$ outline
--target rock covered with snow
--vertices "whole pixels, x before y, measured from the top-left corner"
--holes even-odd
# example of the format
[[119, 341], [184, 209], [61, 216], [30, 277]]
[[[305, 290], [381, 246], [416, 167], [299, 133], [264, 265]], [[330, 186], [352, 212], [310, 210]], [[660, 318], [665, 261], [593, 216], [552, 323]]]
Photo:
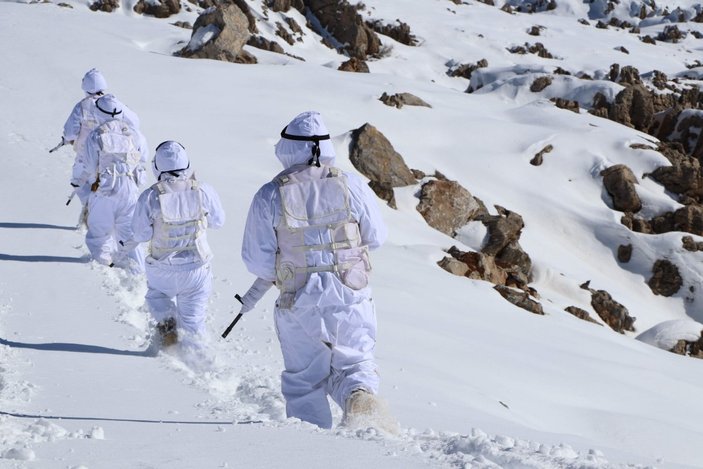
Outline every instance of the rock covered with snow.
[[696, 343], [700, 341], [703, 329], [703, 324], [690, 319], [664, 321], [636, 336], [637, 340], [667, 351], [671, 351], [682, 341], [689, 343]]
[[249, 21], [247, 17], [237, 5], [231, 4], [223, 4], [205, 10], [198, 18], [194, 24], [191, 38], [188, 44], [176, 54], [188, 58], [203, 58], [242, 63], [256, 63], [256, 58], [242, 49], [251, 35], [249, 28]]

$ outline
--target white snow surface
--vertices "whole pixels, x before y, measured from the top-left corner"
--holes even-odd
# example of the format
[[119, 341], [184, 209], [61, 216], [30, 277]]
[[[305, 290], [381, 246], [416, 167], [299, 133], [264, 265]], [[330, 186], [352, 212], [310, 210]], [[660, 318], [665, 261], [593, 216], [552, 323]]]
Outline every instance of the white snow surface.
[[[197, 7], [165, 20], [141, 16], [124, 7], [111, 14], [89, 11], [86, 1], [63, 0], [68, 4], [0, 1], [0, 152], [3, 164], [0, 213], [0, 467], [17, 468], [430, 468], [703, 468], [703, 361], [663, 351], [679, 339], [696, 340], [703, 320], [702, 253], [683, 250], [680, 233], [652, 236], [626, 230], [602, 185], [600, 170], [615, 164], [627, 164], [638, 177], [645, 215], [654, 216], [681, 206], [660, 185], [640, 177], [669, 162], [654, 150], [632, 149], [634, 143], [655, 147], [655, 138], [586, 113], [558, 109], [548, 100], [557, 89], [586, 108], [597, 90], [613, 96], [619, 87], [606, 79], [611, 64], [633, 65], [646, 77], [656, 70], [696, 82], [700, 69], [686, 70], [700, 58], [702, 42], [689, 33], [680, 43], [644, 44], [638, 36], [654, 36], [672, 21], [660, 14], [642, 22], [640, 35], [615, 28], [595, 29], [606, 3], [561, 2], [554, 12], [512, 15], [479, 2], [438, 0], [364, 0], [363, 15], [392, 24], [397, 18], [409, 24], [420, 45], [411, 48], [384, 37], [388, 55], [370, 63], [369, 75], [336, 71], [347, 58], [324, 46], [309, 28], [293, 47], [280, 40], [287, 52], [306, 61], [246, 47], [260, 62], [249, 66], [172, 56], [191, 41], [191, 31], [170, 25], [177, 19], [195, 22]], [[390, 436], [371, 428], [323, 430], [286, 417], [279, 376], [283, 366], [272, 319], [273, 291], [222, 340], [219, 336], [238, 310], [233, 294], [244, 292], [253, 280], [238, 258], [244, 221], [252, 194], [280, 170], [272, 148], [283, 125], [304, 110], [320, 110], [333, 137], [340, 168], [355, 171], [348, 158], [349, 132], [368, 122], [384, 133], [411, 168], [457, 180], [494, 213], [496, 204], [518, 213], [526, 220], [520, 243], [534, 262], [534, 282], [546, 315], [533, 315], [506, 302], [488, 283], [452, 276], [436, 266], [447, 248], [480, 249], [486, 230], [471, 223], [454, 239], [430, 228], [415, 209], [420, 184], [396, 189], [397, 211], [380, 203], [391, 233], [388, 243], [371, 257], [379, 327], [377, 350], [382, 396], [403, 430]], [[143, 300], [146, 279], [91, 263], [77, 221], [79, 204], [65, 205], [73, 153], [68, 146], [50, 154], [72, 105], [81, 98], [80, 78], [92, 66], [104, 72], [111, 91], [138, 113], [151, 149], [168, 138], [185, 145], [198, 178], [216, 187], [228, 216], [226, 227], [210, 233], [215, 281], [208, 317], [210, 360], [200, 361], [176, 351], [155, 353], [148, 347], [150, 328]], [[622, 333], [572, 317], [563, 308], [577, 305], [599, 320], [581, 283], [607, 291], [636, 318], [636, 332]], [[685, 286], [672, 297], [655, 296], [647, 285], [653, 263], [663, 257], [679, 266]], [[481, 72], [484, 88], [468, 94], [469, 80], [447, 76], [448, 63], [475, 63], [486, 57], [490, 66]], [[248, 0], [261, 34], [274, 40], [275, 24], [285, 16]], [[411, 92], [433, 106], [389, 108], [378, 100], [382, 93]], [[532, 80], [559, 67], [572, 72], [538, 94], [528, 90]], [[507, 48], [540, 41], [557, 59], [510, 54]], [[694, 2], [660, 1], [658, 10], [694, 12], [701, 7]], [[528, 162], [549, 143], [554, 148], [538, 168]], [[633, 244], [632, 261], [618, 263], [617, 247]], [[620, 2], [615, 13], [636, 14], [639, 4]], [[534, 24], [544, 27], [539, 38], [526, 34]], [[305, 26], [305, 18], [293, 9], [286, 14]], [[699, 23], [684, 23], [683, 30], [703, 29]], [[591, 82], [573, 78], [582, 72], [594, 78]]]

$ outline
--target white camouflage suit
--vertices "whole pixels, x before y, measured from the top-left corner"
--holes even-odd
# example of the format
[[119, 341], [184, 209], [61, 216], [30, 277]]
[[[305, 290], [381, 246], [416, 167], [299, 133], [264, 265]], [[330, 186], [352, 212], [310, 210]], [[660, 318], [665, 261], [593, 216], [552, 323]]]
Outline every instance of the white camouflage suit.
[[206, 228], [218, 228], [224, 225], [225, 215], [218, 195], [210, 185], [196, 181], [189, 168], [190, 164], [184, 148], [177, 142], [167, 141], [157, 147], [153, 168], [158, 181], [139, 196], [132, 223], [134, 242], [150, 242], [150, 252], [146, 259], [147, 287], [146, 301], [154, 320], [160, 323], [170, 318], [174, 318], [179, 329], [185, 332], [185, 344], [198, 347], [203, 337], [207, 303], [211, 292], [212, 279], [210, 261], [212, 257], [205, 232]]
[[[285, 366], [282, 376], [282, 392], [286, 401], [287, 415], [313, 423], [323, 428], [332, 428], [332, 415], [327, 398], [328, 394], [343, 410], [352, 390], [363, 389], [375, 395], [378, 391], [379, 379], [373, 353], [376, 341], [376, 317], [370, 289], [367, 285], [367, 270], [329, 271], [329, 267], [340, 262], [341, 253], [378, 248], [386, 240], [387, 232], [373, 193], [357, 175], [332, 168], [336, 157], [330, 139], [319, 140], [319, 161], [322, 167], [316, 168], [312, 156], [316, 143], [298, 140], [294, 136], [327, 136], [327, 130], [318, 112], [306, 112], [297, 116], [285, 129], [276, 147], [276, 155], [285, 168], [274, 180], [261, 187], [254, 197], [247, 218], [242, 249], [242, 257], [249, 271], [258, 277], [257, 282], [276, 282], [281, 292], [276, 304], [274, 318]], [[344, 229], [357, 234], [341, 238], [356, 238], [357, 250], [340, 249], [327, 225], [316, 224], [312, 219], [332, 213], [349, 215], [350, 222]], [[283, 241], [288, 222], [295, 224], [295, 219], [307, 226], [302, 234], [304, 247], [292, 247], [290, 241]], [[290, 249], [302, 256], [302, 276], [286, 272], [284, 259]], [[340, 183], [330, 186], [318, 186], [322, 174]], [[301, 179], [301, 184], [291, 184], [285, 192], [281, 182]], [[291, 289], [288, 281], [295, 279], [298, 284]], [[371, 269], [365, 256], [366, 269]]]
[[[87, 203], [92, 181], [77, 185], [81, 181], [86, 181], [90, 179], [89, 175], [85, 174], [86, 170], [85, 164], [86, 156], [86, 142], [89, 135], [98, 125], [99, 118], [96, 114], [100, 112], [95, 105], [96, 100], [105, 94], [107, 84], [102, 74], [97, 69], [91, 69], [84, 76], [82, 80], [82, 88], [86, 95], [73, 108], [64, 125], [63, 134], [63, 141], [68, 143], [73, 142], [73, 147], [76, 154], [72, 172], [71, 184], [75, 186], [76, 194], [83, 205]], [[135, 113], [123, 106], [123, 120], [127, 121], [135, 129], [139, 129], [139, 121]]]
[[86, 143], [85, 159], [83, 161], [84, 170], [76, 182], [80, 186], [93, 184], [97, 179], [99, 183], [96, 190], [89, 194], [86, 242], [93, 258], [101, 264], [125, 267], [134, 272], [143, 272], [144, 257], [141, 249], [121, 243], [132, 239], [132, 217], [139, 191], [139, 186], [144, 182], [145, 176], [144, 166], [148, 156], [147, 144], [143, 135], [121, 118], [122, 104], [114, 96], [107, 94], [96, 100], [96, 106], [100, 112], [95, 113], [99, 125], [90, 133]]

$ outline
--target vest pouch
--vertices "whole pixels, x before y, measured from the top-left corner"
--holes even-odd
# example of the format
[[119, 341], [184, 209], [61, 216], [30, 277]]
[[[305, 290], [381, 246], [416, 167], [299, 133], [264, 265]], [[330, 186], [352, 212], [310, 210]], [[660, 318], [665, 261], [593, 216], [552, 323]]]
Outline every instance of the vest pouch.
[[200, 220], [202, 213], [202, 207], [200, 195], [200, 191], [194, 191], [190, 190], [188, 191], [170, 192], [159, 195], [160, 204], [163, 220], [167, 223], [179, 223]]
[[276, 286], [283, 292], [294, 292], [297, 290], [296, 285], [296, 270], [295, 265], [291, 262], [279, 262], [276, 269]]
[[336, 252], [337, 258], [337, 263], [339, 267], [339, 275], [342, 283], [353, 290], [359, 290], [368, 286], [369, 280], [369, 275], [371, 268], [367, 246], [362, 246], [354, 248], [339, 250]]
[[196, 250], [200, 258], [203, 262], [208, 262], [212, 257], [212, 252], [207, 241], [205, 236], [198, 236], [195, 241]]

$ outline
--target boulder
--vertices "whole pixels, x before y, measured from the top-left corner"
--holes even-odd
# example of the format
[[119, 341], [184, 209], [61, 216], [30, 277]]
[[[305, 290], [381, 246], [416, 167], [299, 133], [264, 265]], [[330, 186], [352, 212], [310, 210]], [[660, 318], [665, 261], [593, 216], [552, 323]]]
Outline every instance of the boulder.
[[417, 209], [430, 226], [450, 236], [454, 236], [457, 230], [473, 219], [480, 212], [481, 207], [468, 190], [455, 181], [431, 180], [422, 185], [419, 202]]
[[635, 330], [634, 325], [636, 318], [630, 316], [626, 307], [614, 300], [609, 293], [603, 290], [593, 290], [587, 287], [591, 292], [592, 296], [591, 301], [591, 305], [602, 320], [610, 327], [617, 332], [622, 333]]
[[553, 149], [553, 145], [549, 144], [548, 144], [541, 150], [531, 159], [530, 164], [534, 165], [535, 166], [540, 166], [543, 162], [543, 158], [545, 154], [551, 152]]
[[551, 76], [543, 76], [536, 78], [533, 82], [530, 87], [530, 92], [540, 92], [547, 88], [547, 87], [551, 85], [553, 80]]
[[622, 245], [618, 246], [617, 255], [618, 261], [622, 263], [628, 263], [631, 259], [633, 248], [632, 243], [627, 245]]
[[342, 63], [338, 68], [338, 70], [347, 72], [366, 73], [370, 72], [368, 65], [364, 60], [354, 57]]
[[134, 5], [133, 9], [136, 13], [148, 15], [160, 18], [166, 18], [181, 11], [181, 6], [179, 0], [140, 0]]
[[330, 34], [334, 37], [344, 53], [362, 60], [370, 56], [376, 56], [381, 50], [381, 41], [377, 35], [363, 20], [358, 11], [360, 7], [356, 5], [351, 5], [345, 0], [305, 0], [304, 3], [311, 13], [319, 22], [320, 27], [324, 29], [326, 33]]
[[350, 160], [354, 167], [371, 180], [393, 187], [406, 186], [417, 182], [412, 172], [405, 163], [401, 155], [397, 153], [389, 141], [380, 131], [368, 123], [351, 132]]
[[287, 12], [291, 8], [295, 8], [301, 11], [305, 8], [303, 0], [268, 0], [267, 5], [275, 12]]
[[428, 107], [433, 107], [420, 98], [412, 94], [408, 93], [400, 93], [388, 95], [385, 91], [379, 99], [381, 101], [385, 104], [389, 106], [395, 107], [399, 109], [405, 105], [412, 106], [419, 106]]
[[112, 12], [120, 7], [120, 0], [97, 0], [91, 4], [89, 8], [93, 11]]
[[488, 241], [481, 251], [489, 255], [495, 256], [511, 243], [518, 241], [524, 224], [522, 217], [518, 214], [498, 206], [496, 206], [500, 214], [494, 216], [492, 215], [486, 216], [483, 221], [488, 230]]
[[665, 296], [671, 296], [678, 292], [683, 284], [683, 280], [680, 274], [677, 266], [668, 260], [662, 259], [656, 261], [652, 269], [653, 275], [647, 283], [654, 294]]
[[592, 318], [588, 312], [582, 309], [575, 306], [570, 306], [566, 308], [565, 307], [565, 311], [571, 314], [580, 319], [596, 324], [602, 325]]
[[250, 34], [247, 17], [237, 5], [231, 4], [223, 4], [207, 10], [198, 17], [193, 27], [193, 32], [189, 44], [176, 54], [188, 58], [205, 58], [240, 63], [256, 63], [256, 58], [242, 49], [248, 41]]
[[642, 204], [635, 187], [638, 183], [637, 179], [629, 167], [619, 164], [610, 167], [602, 171], [603, 183], [608, 194], [612, 197], [614, 209], [619, 211], [635, 213], [642, 209]]
[[650, 126], [653, 122], [654, 110], [653, 100], [651, 94], [644, 85], [638, 84], [628, 86], [616, 95], [615, 100], [609, 110], [609, 118], [624, 125], [631, 127], [644, 132], [648, 131]]
[[524, 291], [515, 289], [501, 285], [497, 285], [493, 288], [504, 298], [511, 303], [534, 314], [544, 315], [542, 305], [538, 302], [530, 298], [529, 294]]

